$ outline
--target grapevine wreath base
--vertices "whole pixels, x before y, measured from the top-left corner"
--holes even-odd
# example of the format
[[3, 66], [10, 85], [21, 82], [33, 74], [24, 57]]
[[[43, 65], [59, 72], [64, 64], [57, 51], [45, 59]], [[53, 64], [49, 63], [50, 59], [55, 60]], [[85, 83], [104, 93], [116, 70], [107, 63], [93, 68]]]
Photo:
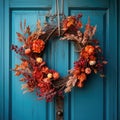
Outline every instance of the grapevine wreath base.
[[[22, 28], [23, 26], [21, 22], [20, 25], [22, 33], [17, 33], [18, 39], [22, 44], [23, 45], [19, 47], [16, 45], [12, 45], [12, 50], [13, 50], [18, 54], [19, 54], [21, 58], [20, 57], [21, 63], [15, 65], [17, 66], [13, 69], [15, 72], [16, 77], [21, 75], [21, 79], [20, 80], [25, 83], [22, 85], [22, 89], [25, 89], [24, 93], [27, 92], [31, 92], [36, 91], [40, 99], [46, 99], [46, 101], [50, 101], [57, 95], [62, 95], [64, 91], [65, 93], [70, 92], [73, 87], [76, 86], [80, 88], [82, 88], [89, 77], [90, 74], [95, 73], [95, 74], [99, 73], [101, 77], [104, 77], [103, 70], [104, 65], [108, 62], [103, 59], [102, 50], [97, 39], [93, 39], [93, 37], [96, 31], [96, 26], [92, 26], [90, 25], [90, 21], [88, 18], [88, 22], [85, 26], [85, 28], [84, 32], [81, 32], [82, 27], [82, 23], [80, 19], [83, 16], [80, 14], [77, 16], [69, 16], [63, 19], [60, 24], [60, 31], [58, 31], [58, 27], [59, 26], [50, 24], [49, 22], [42, 27], [40, 21], [38, 20], [37, 22], [35, 31], [31, 32], [30, 27], [26, 25], [26, 21], [24, 21], [24, 31]], [[60, 40], [64, 40], [73, 41], [79, 54], [78, 56], [78, 60], [74, 62], [74, 66], [70, 71], [69, 69], [69, 74], [65, 77], [60, 77], [59, 73], [56, 71], [49, 68], [46, 63], [43, 59], [43, 56], [45, 48], [48, 42], [48, 40], [55, 39], [57, 36], [60, 37]]]

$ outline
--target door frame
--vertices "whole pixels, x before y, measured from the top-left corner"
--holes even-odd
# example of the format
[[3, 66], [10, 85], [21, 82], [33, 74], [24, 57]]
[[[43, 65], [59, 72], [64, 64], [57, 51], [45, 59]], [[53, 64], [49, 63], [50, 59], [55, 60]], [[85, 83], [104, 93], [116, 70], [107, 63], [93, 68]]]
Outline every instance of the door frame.
[[[108, 61], [107, 70], [106, 74], [108, 81], [106, 81], [106, 92], [108, 93], [106, 97], [105, 95], [106, 101], [105, 99], [106, 104], [105, 108], [106, 114], [105, 120], [117, 120], [120, 116], [118, 113], [120, 112], [120, 101], [119, 103], [120, 97], [120, 88], [119, 90], [120, 84], [119, 80], [120, 81], [119, 73], [120, 63], [119, 65], [120, 55], [119, 56], [120, 48], [119, 49], [120, 42], [119, 44], [120, 36], [120, 32], [119, 27], [120, 29], [120, 22], [119, 24], [120, 18], [120, 11], [119, 4], [120, 4], [119, 0], [114, 0], [114, 2], [113, 4], [113, 0], [109, 0], [109, 8], [107, 8], [109, 13], [109, 23], [113, 23], [114, 24], [110, 24], [108, 32], [109, 36], [107, 36], [110, 40], [105, 43], [109, 45], [105, 48], [107, 55], [106, 54]], [[36, 3], [33, 4], [27, 3], [22, 4], [14, 2], [9, 2], [9, 0], [1, 0], [0, 8], [1, 16], [2, 19], [0, 19], [0, 31], [1, 45], [0, 49], [1, 53], [0, 60], [1, 65], [0, 70], [1, 71], [0, 76], [1, 82], [0, 80], [1, 89], [0, 94], [2, 99], [1, 100], [0, 109], [1, 107], [0, 115], [0, 119], [6, 120], [10, 120], [11, 118], [11, 93], [11, 86], [10, 63], [11, 63], [10, 56], [11, 58], [10, 49], [11, 42], [10, 40], [11, 36], [10, 35], [10, 27], [11, 27], [9, 23], [11, 18], [9, 17], [11, 13], [12, 10], [17, 8], [18, 9], [28, 8], [33, 9], [42, 8], [46, 7], [46, 3], [45, 5], [41, 5], [41, 4], [36, 2]], [[48, 7], [51, 7], [50, 4], [51, 3], [48, 3]], [[114, 46], [113, 43], [109, 41], [114, 40]], [[70, 7], [67, 4], [68, 8]], [[112, 16], [115, 16], [113, 19]], [[111, 52], [108, 51], [112, 50], [111, 51]], [[114, 28], [116, 29], [111, 29]], [[113, 33], [115, 34], [110, 34]], [[114, 66], [113, 64], [114, 62]], [[113, 71], [114, 69], [114, 73]]]

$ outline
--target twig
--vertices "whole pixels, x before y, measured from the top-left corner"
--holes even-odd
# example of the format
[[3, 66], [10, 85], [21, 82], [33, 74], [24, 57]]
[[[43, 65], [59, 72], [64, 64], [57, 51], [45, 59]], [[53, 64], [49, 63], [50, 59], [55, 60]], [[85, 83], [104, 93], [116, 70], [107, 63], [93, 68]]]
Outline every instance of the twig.
[[54, 28], [48, 36], [44, 41], [47, 42], [48, 40], [58, 28], [57, 26], [56, 28]]

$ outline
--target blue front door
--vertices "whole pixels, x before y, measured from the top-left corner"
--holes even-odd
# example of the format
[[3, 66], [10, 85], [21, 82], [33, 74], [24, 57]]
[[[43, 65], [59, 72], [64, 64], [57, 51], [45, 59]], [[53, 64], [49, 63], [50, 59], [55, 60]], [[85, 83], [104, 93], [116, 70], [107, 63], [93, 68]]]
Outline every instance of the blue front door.
[[[81, 12], [83, 14], [82, 21], [85, 25], [89, 16], [92, 25], [97, 25], [97, 30], [95, 38], [99, 40], [101, 45], [103, 49], [104, 55], [109, 62], [105, 69], [106, 77], [103, 79], [96, 75], [90, 77], [87, 83], [84, 88], [80, 89], [78, 88], [74, 88], [71, 93], [65, 95], [64, 100], [64, 120], [119, 120], [120, 118], [119, 113], [118, 116], [119, 106], [117, 110], [117, 95], [118, 95], [117, 90], [117, 80], [118, 82], [117, 72], [117, 23], [117, 12], [116, 10], [117, 2], [112, 0], [65, 0], [65, 5], [64, 11], [66, 15], [77, 15]], [[1, 114], [0, 119], [3, 120], [56, 120], [55, 113], [56, 115], [55, 106], [55, 101], [48, 103], [37, 100], [36, 93], [27, 93], [23, 95], [21, 88], [21, 83], [18, 77], [15, 77], [13, 72], [9, 71], [9, 69], [14, 68], [14, 65], [20, 62], [18, 58], [15, 53], [10, 51], [11, 44], [15, 44], [19, 45], [19, 42], [17, 40], [16, 32], [20, 32], [20, 26], [19, 28], [20, 21], [24, 21], [25, 18], [27, 22], [31, 27], [34, 31], [35, 24], [38, 18], [43, 22], [44, 22], [45, 15], [50, 11], [54, 13], [55, 0], [46, 0], [42, 1], [38, 0], [2, 0], [1, 5], [3, 19], [0, 20], [3, 24], [1, 30], [5, 31], [5, 33], [0, 32], [5, 36], [0, 38], [4, 41], [2, 43], [4, 46], [3, 51], [3, 59], [1, 59], [2, 63], [3, 73], [0, 78], [5, 79], [1, 81], [1, 95], [4, 98], [0, 101], [5, 104], [0, 104], [1, 110]], [[73, 67], [73, 63], [77, 58], [77, 53], [75, 52], [73, 43], [70, 43], [66, 41], [60, 41], [57, 39], [50, 42], [45, 54], [45, 58], [48, 65], [52, 68], [56, 70], [63, 76], [67, 75], [68, 70]]]

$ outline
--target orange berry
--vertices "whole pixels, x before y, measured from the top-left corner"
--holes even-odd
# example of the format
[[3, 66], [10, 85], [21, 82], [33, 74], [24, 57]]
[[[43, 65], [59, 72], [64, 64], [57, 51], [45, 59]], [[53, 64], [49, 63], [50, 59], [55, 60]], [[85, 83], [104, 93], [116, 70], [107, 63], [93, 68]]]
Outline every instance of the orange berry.
[[27, 54], [31, 53], [31, 49], [30, 48], [26, 48], [28, 49], [25, 49], [25, 54]]

